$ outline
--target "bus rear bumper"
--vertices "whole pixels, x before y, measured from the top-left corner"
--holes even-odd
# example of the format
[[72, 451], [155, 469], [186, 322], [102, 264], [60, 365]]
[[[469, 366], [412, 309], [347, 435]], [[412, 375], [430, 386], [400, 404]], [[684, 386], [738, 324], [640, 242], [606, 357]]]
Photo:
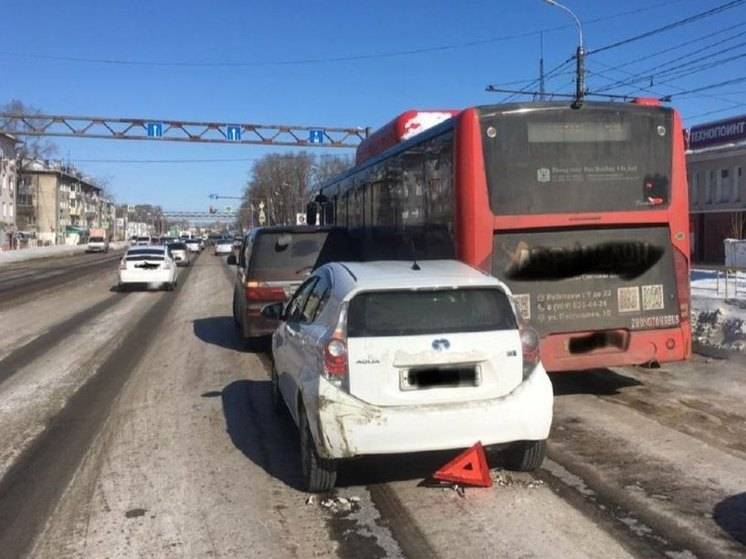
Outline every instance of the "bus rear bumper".
[[[691, 336], [688, 322], [677, 328], [631, 332], [627, 330], [577, 332], [564, 334], [547, 335], [541, 342], [541, 358], [548, 372], [571, 371], [606, 367], [638, 365], [656, 362], [660, 363], [685, 360], [691, 356]], [[611, 343], [603, 343], [607, 340], [623, 340], [622, 346]]]

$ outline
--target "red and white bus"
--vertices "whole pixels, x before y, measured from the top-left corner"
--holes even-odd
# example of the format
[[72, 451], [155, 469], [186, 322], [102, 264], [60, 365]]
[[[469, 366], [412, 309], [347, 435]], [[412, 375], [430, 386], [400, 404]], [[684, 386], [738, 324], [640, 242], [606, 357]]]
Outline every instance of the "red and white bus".
[[[541, 355], [547, 370], [558, 371], [682, 360], [690, 356], [688, 200], [682, 127], [677, 112], [643, 98], [632, 103], [585, 102], [579, 110], [559, 102], [517, 103], [474, 107], [459, 111], [408, 111], [376, 132], [359, 146], [356, 167], [322, 187], [309, 208], [311, 220], [319, 208], [322, 222], [345, 227], [360, 241], [362, 259], [455, 257], [497, 276], [511, 287], [522, 315], [541, 335]], [[407, 139], [406, 135], [431, 124], [435, 125]]]

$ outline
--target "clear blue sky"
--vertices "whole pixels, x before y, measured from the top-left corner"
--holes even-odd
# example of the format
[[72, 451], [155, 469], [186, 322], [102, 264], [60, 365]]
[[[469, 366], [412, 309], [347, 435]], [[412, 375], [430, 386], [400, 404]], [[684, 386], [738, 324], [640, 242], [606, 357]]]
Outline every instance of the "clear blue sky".
[[[487, 84], [533, 79], [538, 75], [539, 31], [544, 29], [544, 51], [547, 70], [556, 66], [574, 53], [576, 32], [569, 15], [538, 0], [446, 1], [442, 0], [358, 2], [254, 2], [246, 0], [182, 1], [101, 0], [5, 1], [0, 26], [0, 103], [15, 98], [51, 113], [332, 126], [379, 126], [407, 108], [460, 107], [499, 101], [503, 96], [483, 91]], [[84, 160], [201, 159], [256, 158], [273, 148], [257, 146], [215, 146], [168, 143], [70, 139], [57, 141], [61, 154], [91, 175], [108, 177], [118, 202], [152, 202], [170, 209], [206, 209], [210, 192], [241, 194], [252, 161], [169, 164], [102, 163]], [[746, 56], [711, 67], [711, 62], [745, 53], [746, 3], [735, 8], [655, 36], [588, 57], [590, 90], [597, 88], [616, 79], [665, 63], [668, 68], [711, 53], [706, 69], [651, 88], [661, 95], [746, 76]], [[623, 3], [604, 0], [564, 0], [584, 22], [586, 47], [592, 50], [720, 5], [727, 0], [629, 0]], [[746, 81], [674, 100], [689, 125], [746, 112]], [[120, 64], [47, 59], [43, 56], [146, 62], [246, 63], [239, 67]], [[567, 73], [547, 82], [549, 91], [571, 91], [573, 77]], [[336, 61], [330, 59], [426, 49], [425, 52]], [[685, 42], [691, 43], [654, 57], [660, 51]], [[629, 15], [613, 15], [641, 9]]]

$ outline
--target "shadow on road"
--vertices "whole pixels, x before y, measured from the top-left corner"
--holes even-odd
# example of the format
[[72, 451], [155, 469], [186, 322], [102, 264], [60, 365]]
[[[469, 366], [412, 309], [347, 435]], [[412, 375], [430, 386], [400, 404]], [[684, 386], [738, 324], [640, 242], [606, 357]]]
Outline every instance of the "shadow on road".
[[718, 525], [731, 537], [742, 544], [746, 545], [746, 491], [727, 498], [717, 504], [714, 509], [713, 514], [713, 518]]
[[[240, 380], [230, 383], [220, 392], [227, 431], [235, 447], [254, 463], [271, 475], [296, 490], [303, 490], [301, 472], [298, 430], [288, 412], [277, 414], [271, 404], [271, 381]], [[426, 480], [439, 468], [456, 456], [461, 450], [451, 450], [425, 453], [370, 456], [341, 462], [336, 485], [340, 487], [357, 486], [407, 480]], [[489, 449], [489, 462], [493, 466], [498, 464], [499, 458], [493, 449]], [[202, 394], [203, 397], [216, 397], [219, 393], [213, 391]]]
[[238, 351], [247, 351], [255, 353], [262, 353], [270, 351], [271, 337], [253, 338], [246, 342], [239, 334], [231, 316], [218, 316], [207, 318], [197, 319], [193, 321], [193, 330], [195, 335], [202, 341], [222, 347]]
[[640, 381], [607, 369], [597, 369], [597, 370], [578, 372], [563, 372], [551, 374], [550, 378], [552, 382], [555, 396], [571, 395], [576, 394], [603, 395], [605, 396], [618, 394], [626, 388], [643, 385]]
[[271, 381], [238, 380], [223, 388], [221, 395], [227, 432], [236, 448], [254, 463], [262, 468], [270, 475], [296, 490], [302, 490], [302, 484], [298, 435], [296, 428], [289, 414], [278, 414], [273, 410], [271, 402]]

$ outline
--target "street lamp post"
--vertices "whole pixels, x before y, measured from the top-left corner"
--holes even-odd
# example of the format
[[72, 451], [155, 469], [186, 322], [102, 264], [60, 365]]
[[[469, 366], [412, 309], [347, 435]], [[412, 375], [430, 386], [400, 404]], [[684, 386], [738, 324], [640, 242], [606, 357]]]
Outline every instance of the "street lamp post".
[[577, 109], [582, 106], [585, 92], [584, 59], [585, 52], [584, 48], [582, 24], [574, 12], [567, 7], [555, 0], [544, 0], [544, 2], [552, 6], [558, 7], [570, 15], [574, 20], [576, 24], [578, 32], [578, 44], [576, 52], [576, 89], [575, 100], [572, 106]]

